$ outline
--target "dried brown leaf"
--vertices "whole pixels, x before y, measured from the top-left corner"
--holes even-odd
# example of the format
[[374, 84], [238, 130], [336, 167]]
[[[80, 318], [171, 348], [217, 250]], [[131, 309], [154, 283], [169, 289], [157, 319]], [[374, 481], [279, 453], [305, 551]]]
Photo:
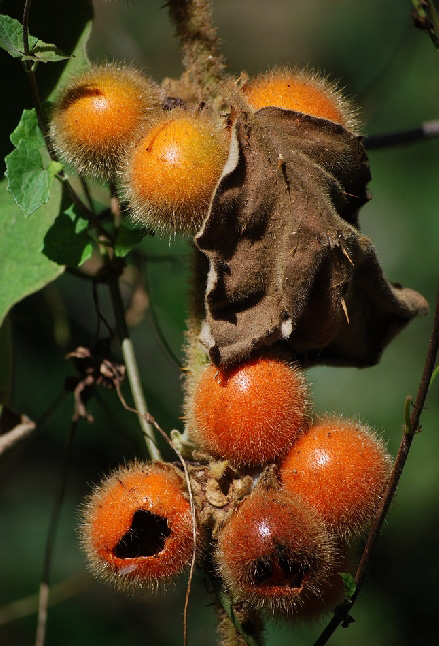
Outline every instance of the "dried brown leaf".
[[201, 337], [216, 364], [231, 364], [264, 347], [279, 343], [295, 358], [306, 364], [326, 363], [356, 366], [372, 365], [378, 361], [385, 345], [413, 316], [428, 312], [427, 302], [418, 293], [390, 282], [383, 276], [372, 242], [358, 230], [357, 210], [370, 198], [366, 187], [370, 177], [368, 161], [360, 139], [338, 124], [292, 111], [269, 107], [252, 114], [242, 112], [235, 121], [229, 158], [213, 199], [208, 217], [196, 238], [196, 244], [210, 261], [206, 295], [206, 323]]

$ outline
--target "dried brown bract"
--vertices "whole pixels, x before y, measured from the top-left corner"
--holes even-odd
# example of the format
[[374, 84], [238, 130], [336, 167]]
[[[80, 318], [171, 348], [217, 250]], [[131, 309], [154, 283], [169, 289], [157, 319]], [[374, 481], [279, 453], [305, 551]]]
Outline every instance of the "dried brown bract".
[[390, 282], [384, 276], [371, 241], [358, 230], [357, 210], [370, 199], [366, 185], [370, 178], [368, 160], [360, 138], [347, 131], [343, 126], [298, 112], [269, 107], [252, 114], [242, 112], [235, 121], [230, 154], [206, 220], [196, 237], [197, 245], [210, 261], [206, 295], [206, 323], [201, 337], [217, 365], [228, 365], [242, 360], [261, 348], [280, 342], [302, 364], [324, 363], [355, 366], [372, 365], [378, 361], [384, 347], [412, 317], [427, 313], [428, 307], [424, 298], [412, 290]]

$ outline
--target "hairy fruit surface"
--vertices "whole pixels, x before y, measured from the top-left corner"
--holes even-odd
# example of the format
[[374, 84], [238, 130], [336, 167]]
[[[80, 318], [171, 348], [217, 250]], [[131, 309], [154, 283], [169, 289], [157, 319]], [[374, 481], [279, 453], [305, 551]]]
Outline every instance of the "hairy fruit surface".
[[66, 88], [61, 92], [52, 115], [51, 136], [58, 154], [79, 172], [94, 177], [106, 179], [114, 174], [119, 163], [121, 154], [141, 123], [159, 103], [157, 88], [135, 69], [114, 64], [95, 66], [72, 79]]
[[199, 114], [195, 114], [176, 108], [167, 116], [145, 131], [128, 152], [122, 173], [123, 190], [127, 199], [134, 219], [154, 231], [165, 233], [195, 233], [205, 217], [212, 195], [227, 157], [227, 146], [225, 133], [219, 130], [215, 123]]
[[330, 82], [325, 78], [307, 70], [293, 69], [277, 69], [272, 72], [261, 75], [243, 85], [243, 91], [249, 104], [256, 109], [272, 106], [298, 111], [313, 116], [326, 119], [345, 126], [349, 129], [355, 129], [355, 114], [334, 83]]
[[251, 360], [231, 370], [225, 370], [209, 365], [202, 374], [196, 387], [190, 412], [190, 426], [195, 438], [204, 449], [216, 456], [228, 459], [238, 465], [258, 466], [275, 460], [285, 454], [302, 432], [308, 420], [308, 390], [302, 373], [290, 364], [279, 359], [262, 357]]
[[294, 495], [298, 495], [321, 514], [327, 524], [339, 534], [348, 536], [364, 529], [374, 516], [390, 473], [390, 458], [381, 440], [370, 429], [355, 422], [338, 418], [328, 418], [317, 423], [294, 445], [282, 463], [280, 472], [284, 489]]
[[327, 576], [336, 557], [336, 550], [318, 514], [304, 506], [302, 501], [273, 490], [255, 490], [228, 521], [219, 537], [216, 558], [219, 570], [234, 599], [247, 601], [255, 608], [281, 614], [297, 614], [308, 598], [318, 596], [325, 587]]
[[83, 509], [83, 522], [81, 528], [82, 543], [93, 571], [98, 575], [121, 585], [154, 586], [179, 574], [190, 561], [193, 550], [192, 518], [190, 505], [184, 493], [184, 481], [175, 468], [164, 463], [157, 462], [149, 464], [136, 463], [118, 470], [100, 484], [90, 496]]

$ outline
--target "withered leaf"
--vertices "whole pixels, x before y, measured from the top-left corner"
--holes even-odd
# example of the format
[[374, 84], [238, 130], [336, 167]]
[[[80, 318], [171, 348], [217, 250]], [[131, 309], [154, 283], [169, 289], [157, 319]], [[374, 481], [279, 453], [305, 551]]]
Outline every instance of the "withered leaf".
[[242, 112], [235, 121], [229, 158], [213, 199], [208, 217], [194, 240], [210, 262], [206, 294], [206, 321], [201, 337], [217, 365], [228, 365], [241, 360], [264, 347], [279, 343], [294, 358], [307, 365], [321, 363], [355, 366], [371, 365], [377, 362], [385, 345], [413, 316], [427, 313], [428, 307], [424, 298], [414, 291], [389, 282], [383, 275], [372, 242], [358, 230], [357, 211], [369, 198], [366, 186], [370, 178], [368, 161], [360, 139], [340, 125], [297, 112], [270, 107], [251, 114]]

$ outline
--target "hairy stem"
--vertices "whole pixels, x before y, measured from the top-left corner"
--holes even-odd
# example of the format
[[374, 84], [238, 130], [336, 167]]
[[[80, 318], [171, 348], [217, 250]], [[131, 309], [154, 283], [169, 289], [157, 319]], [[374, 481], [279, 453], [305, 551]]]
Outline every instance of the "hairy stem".
[[140, 425], [143, 431], [148, 452], [152, 460], [160, 460], [161, 456], [154, 439], [154, 429], [148, 420], [148, 411], [142, 388], [135, 354], [132, 342], [129, 336], [128, 328], [126, 323], [124, 309], [119, 287], [119, 280], [117, 275], [110, 274], [108, 282], [113, 309], [115, 316], [117, 329], [120, 341], [128, 378], [132, 394]]
[[422, 375], [412, 413], [408, 424], [404, 427], [404, 431], [388, 484], [370, 531], [355, 577], [356, 589], [350, 600], [346, 600], [337, 610], [334, 616], [314, 644], [314, 646], [324, 646], [338, 626], [347, 619], [348, 614], [356, 600], [362, 587], [372, 553], [377, 541], [385, 518], [398, 485], [415, 434], [419, 429], [420, 418], [425, 402], [439, 349], [439, 291], [438, 289], [432, 332]]
[[190, 81], [195, 84], [205, 93], [216, 95], [216, 87], [218, 83], [224, 76], [224, 63], [215, 29], [212, 20], [212, 9], [209, 0], [169, 0], [168, 5], [170, 18], [176, 27], [176, 33], [180, 40], [183, 53], [183, 62]]

